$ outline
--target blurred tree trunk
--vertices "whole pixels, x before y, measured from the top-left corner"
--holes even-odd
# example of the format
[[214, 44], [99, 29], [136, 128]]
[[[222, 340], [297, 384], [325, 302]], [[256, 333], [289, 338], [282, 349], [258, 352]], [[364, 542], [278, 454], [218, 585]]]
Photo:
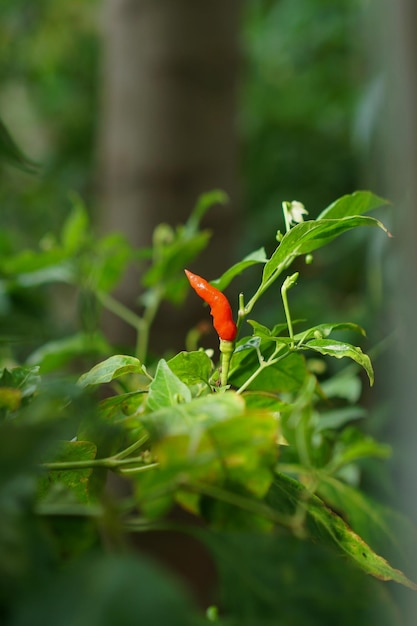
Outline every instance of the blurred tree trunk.
[[[227, 207], [218, 207], [210, 212], [205, 222], [213, 231], [213, 244], [196, 268], [212, 279], [226, 268], [232, 257], [233, 229], [239, 197], [239, 184], [237, 172], [236, 95], [239, 63], [238, 37], [241, 0], [212, 0], [204, 2], [195, 0], [104, 0], [104, 15], [101, 118], [98, 143], [99, 159], [99, 191], [101, 228], [106, 232], [116, 229], [125, 233], [135, 247], [150, 246], [154, 226], [163, 221], [174, 225], [186, 220], [200, 193], [219, 187], [228, 193], [232, 201]], [[169, 321], [159, 320], [158, 333], [161, 345], [175, 348], [184, 335], [184, 314], [169, 311]], [[127, 305], [132, 305], [138, 294], [137, 280], [131, 276], [117, 294]], [[112, 340], [123, 341], [127, 338], [125, 332], [113, 326]]]
[[[417, 404], [416, 380], [417, 372], [417, 246], [416, 242], [417, 224], [417, 40], [415, 34], [417, 19], [417, 4], [415, 0], [398, 0], [394, 2], [374, 0], [374, 24], [381, 26], [377, 51], [380, 71], [385, 72], [386, 82], [383, 116], [380, 123], [383, 142], [378, 161], [382, 172], [383, 191], [393, 202], [392, 216], [394, 237], [389, 245], [394, 251], [395, 257], [391, 256], [389, 305], [394, 309], [396, 326], [395, 343], [385, 363], [387, 386], [392, 393], [391, 404], [391, 431], [396, 453], [394, 463], [396, 483], [395, 487], [403, 510], [417, 525], [417, 504], [416, 491], [417, 459], [416, 452], [417, 430], [416, 408]], [[406, 615], [403, 623], [410, 626], [417, 623], [417, 595], [404, 593], [398, 596], [402, 602], [401, 607]], [[406, 572], [412, 579], [417, 580], [417, 551], [410, 546], [411, 571]]]
[[[416, 408], [417, 404], [416, 382], [417, 368], [417, 246], [416, 242], [417, 226], [417, 41], [415, 33], [417, 22], [417, 4], [415, 0], [399, 0], [394, 3], [386, 3], [386, 22], [390, 29], [390, 41], [394, 42], [389, 87], [390, 99], [393, 103], [392, 114], [388, 121], [388, 146], [391, 157], [386, 170], [395, 205], [394, 221], [395, 225], [395, 242], [398, 258], [395, 293], [398, 325], [400, 332], [397, 337], [396, 361], [394, 365], [396, 389], [395, 405], [400, 420], [396, 430], [400, 432], [399, 477], [404, 508], [417, 526], [417, 502], [416, 493], [417, 459], [416, 452], [417, 430]], [[406, 595], [407, 624], [417, 624], [417, 599]], [[415, 546], [412, 561], [414, 565], [410, 575], [417, 580], [417, 550]], [[392, 373], [392, 362], [389, 368]]]

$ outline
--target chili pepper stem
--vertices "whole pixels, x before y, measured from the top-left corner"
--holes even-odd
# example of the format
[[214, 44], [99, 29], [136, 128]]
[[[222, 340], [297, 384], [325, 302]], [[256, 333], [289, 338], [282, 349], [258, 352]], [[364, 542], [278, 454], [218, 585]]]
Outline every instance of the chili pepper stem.
[[239, 306], [237, 320], [237, 327], [239, 328], [246, 315], [245, 307], [244, 294], [240, 292], [239, 297]]
[[291, 341], [291, 349], [294, 349], [294, 336], [292, 322], [289, 308], [288, 303], [287, 293], [288, 289], [292, 287], [296, 282], [300, 273], [297, 272], [292, 275], [286, 278], [281, 288], [281, 293], [284, 309], [285, 314], [287, 322], [289, 334]]
[[223, 387], [227, 385], [228, 375], [231, 358], [234, 351], [234, 342], [220, 339], [220, 343], [221, 363], [221, 386]]

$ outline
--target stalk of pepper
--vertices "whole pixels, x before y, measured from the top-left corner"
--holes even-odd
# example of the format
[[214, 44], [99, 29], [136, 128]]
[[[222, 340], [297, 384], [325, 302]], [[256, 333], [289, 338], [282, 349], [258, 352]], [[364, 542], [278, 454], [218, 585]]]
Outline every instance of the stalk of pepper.
[[221, 365], [221, 385], [225, 386], [227, 382], [229, 366], [232, 354], [234, 350], [234, 343], [237, 333], [237, 327], [234, 321], [230, 304], [228, 300], [224, 294], [216, 288], [211, 285], [203, 278], [193, 273], [186, 269], [185, 272], [191, 286], [202, 299], [210, 305], [210, 312], [213, 318], [213, 325], [220, 339]]

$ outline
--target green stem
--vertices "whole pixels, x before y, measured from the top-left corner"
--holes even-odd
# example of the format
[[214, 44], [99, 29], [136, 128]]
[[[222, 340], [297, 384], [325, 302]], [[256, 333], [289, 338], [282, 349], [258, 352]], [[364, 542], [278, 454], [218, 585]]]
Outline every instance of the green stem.
[[73, 461], [61, 461], [45, 463], [41, 464], [41, 467], [49, 471], [67, 471], [102, 468], [117, 470], [122, 467], [134, 465], [139, 466], [134, 469], [146, 471], [148, 469], [153, 469], [159, 465], [156, 463], [152, 463], [144, 464], [142, 457], [138, 457], [126, 459], [121, 459], [114, 457], [107, 457], [107, 458]]
[[241, 324], [245, 317], [246, 313], [245, 309], [244, 294], [240, 292], [239, 297], [239, 305], [237, 319], [237, 326], [239, 330]]
[[142, 321], [141, 317], [136, 314], [127, 307], [107, 293], [102, 291], [97, 291], [96, 295], [101, 304], [109, 311], [118, 317], [137, 330], [141, 327]]
[[146, 306], [141, 321], [140, 328], [138, 329], [136, 349], [136, 353], [137, 357], [142, 363], [146, 360], [148, 349], [150, 330], [160, 305], [163, 296], [159, 290], [155, 289], [152, 294], [154, 296], [149, 299], [149, 302]]
[[149, 469], [154, 469], [158, 467], [159, 467], [159, 463], [155, 462], [156, 463], [149, 463], [145, 465], [123, 468], [119, 468], [118, 471], [119, 473], [124, 475], [131, 474], [135, 474], [145, 472]]
[[[285, 260], [278, 264], [276, 268], [272, 271], [270, 275], [266, 280], [262, 279], [262, 283], [249, 301], [245, 307], [244, 313], [243, 317], [247, 316], [252, 310], [258, 299], [262, 296], [264, 292], [268, 290], [270, 286], [274, 283], [283, 271], [289, 267], [295, 258], [300, 255], [291, 252]], [[273, 258], [274, 254], [270, 260], [265, 267], [266, 268]]]
[[136, 353], [137, 358], [143, 363], [146, 361], [149, 339], [150, 329], [162, 299], [162, 295], [159, 290], [153, 290], [152, 294], [142, 316], [139, 316], [109, 294], [105, 292], [101, 291], [96, 292], [97, 297], [101, 304], [108, 310], [134, 328], [137, 334]]
[[290, 219], [288, 205], [292, 204], [286, 201], [285, 200], [282, 204], [284, 218], [286, 231], [287, 233], [290, 231], [291, 227], [291, 221]]
[[161, 531], [189, 532], [188, 527], [183, 524], [181, 524], [165, 520], [159, 520], [151, 521], [145, 518], [135, 517], [137, 518], [130, 518], [124, 521], [123, 528], [128, 532], [138, 532]]
[[234, 349], [234, 342], [223, 340], [221, 338], [220, 342], [221, 364], [221, 386], [223, 387], [227, 385], [228, 375], [231, 360]]
[[278, 276], [280, 272], [274, 272], [268, 280], [261, 284], [255, 293], [249, 301], [245, 306], [244, 313], [241, 317], [246, 317], [252, 310], [258, 300], [262, 295], [269, 287], [275, 280]]
[[291, 349], [294, 349], [294, 336], [292, 322], [288, 302], [287, 293], [288, 289], [292, 287], [296, 282], [300, 273], [297, 272], [292, 275], [286, 278], [281, 288], [281, 294], [283, 302], [284, 310], [287, 322], [288, 329], [291, 342]]
[[116, 459], [120, 459], [118, 460], [124, 459], [129, 456], [132, 452], [134, 452], [143, 446], [149, 439], [149, 435], [145, 434], [139, 439], [134, 443], [117, 454], [113, 457], [111, 458]]
[[103, 519], [103, 507], [99, 505], [85, 504], [74, 502], [63, 503], [55, 502], [42, 501], [35, 504], [35, 511], [37, 515], [44, 516], [50, 516], [81, 517], [93, 518], [95, 517]]
[[246, 305], [244, 313], [246, 317], [252, 310], [258, 300], [269, 288], [275, 281], [279, 276], [291, 263], [294, 257], [290, 256], [284, 263], [279, 264], [275, 270], [271, 274], [267, 280], [262, 280], [261, 284], [255, 293]]
[[265, 361], [261, 361], [258, 369], [253, 372], [251, 376], [246, 380], [236, 392], [238, 395], [244, 392], [250, 385], [259, 375], [263, 370], [270, 366], [275, 364], [287, 356], [288, 356], [289, 352], [287, 352], [279, 356], [275, 356], [286, 346], [279, 346], [274, 352], [269, 359]]

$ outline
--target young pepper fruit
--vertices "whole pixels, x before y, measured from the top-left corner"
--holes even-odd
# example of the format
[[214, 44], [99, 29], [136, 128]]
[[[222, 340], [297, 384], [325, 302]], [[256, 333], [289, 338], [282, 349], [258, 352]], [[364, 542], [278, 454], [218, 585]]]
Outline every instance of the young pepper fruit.
[[202, 299], [210, 305], [210, 312], [213, 318], [213, 325], [220, 339], [221, 364], [222, 368], [221, 373], [221, 385], [225, 386], [227, 381], [229, 366], [232, 354], [234, 350], [234, 343], [237, 333], [237, 327], [234, 321], [230, 304], [225, 295], [216, 288], [211, 285], [203, 278], [185, 269], [185, 272], [191, 286]]
[[225, 295], [216, 288], [211, 285], [204, 279], [186, 269], [185, 272], [189, 281], [191, 286], [202, 299], [208, 303], [211, 308], [210, 312], [213, 318], [213, 325], [220, 339], [233, 342], [236, 337], [237, 331], [237, 327], [233, 319], [231, 307], [228, 300]]

